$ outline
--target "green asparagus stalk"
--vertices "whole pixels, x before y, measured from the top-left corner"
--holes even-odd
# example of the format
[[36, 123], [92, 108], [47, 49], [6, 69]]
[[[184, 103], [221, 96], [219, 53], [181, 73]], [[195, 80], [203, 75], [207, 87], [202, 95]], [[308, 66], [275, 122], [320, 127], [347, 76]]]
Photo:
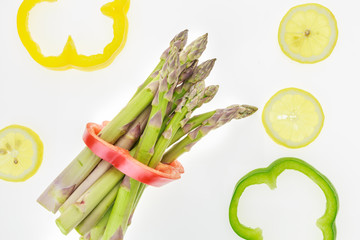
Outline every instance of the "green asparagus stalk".
[[[138, 201], [137, 196], [142, 187], [142, 183], [141, 183], [129, 178], [129, 185], [122, 185], [125, 187], [120, 187], [118, 195], [116, 200], [108, 223], [104, 235], [104, 240], [117, 239], [122, 239], [127, 228], [128, 227], [129, 219], [133, 212], [135, 204]], [[164, 153], [171, 140], [172, 131], [176, 132], [184, 123], [193, 109], [196, 107], [203, 97], [204, 91], [204, 82], [202, 81], [193, 86], [193, 87], [184, 98], [183, 102], [179, 104], [175, 114], [165, 131], [160, 137], [155, 146], [155, 151], [149, 163], [148, 163], [150, 167], [155, 167], [160, 161], [159, 157]], [[127, 177], [125, 177], [124, 182]]]
[[224, 109], [220, 109], [215, 112], [212, 117], [206, 120], [202, 125], [198, 127], [194, 130], [189, 133], [186, 137], [176, 144], [169, 150], [164, 155], [162, 159], [162, 163], [170, 163], [177, 159], [181, 155], [186, 152], [190, 151], [191, 148], [203, 137], [211, 131], [229, 122], [233, 119], [239, 119], [247, 117], [251, 115], [258, 110], [257, 108], [252, 106], [246, 105], [234, 105]]
[[80, 239], [82, 240], [101, 240], [105, 230], [111, 211], [111, 207], [96, 225], [95, 227], [94, 227], [87, 233]]
[[103, 240], [119, 239], [123, 239], [123, 237], [127, 229], [128, 225], [128, 220], [132, 212], [132, 205], [135, 200], [137, 192], [140, 186], [140, 182], [130, 178], [131, 177], [126, 176], [123, 181], [122, 185], [121, 185], [116, 198], [113, 208], [103, 236]]
[[[112, 167], [112, 165], [106, 161], [101, 161], [96, 167], [89, 175], [79, 186], [69, 197], [60, 208], [58, 211], [63, 212], [67, 207], [76, 202], [85, 191], [89, 189], [104, 173]], [[151, 108], [149, 105], [131, 125], [127, 133], [118, 140], [115, 145], [122, 148], [127, 149], [131, 149], [138, 139], [142, 133], [145, 127], [150, 113]]]
[[[207, 120], [213, 116], [217, 111], [218, 110], [214, 110], [212, 111], [197, 115], [191, 118], [190, 119], [184, 126], [179, 129], [178, 130], [170, 142], [169, 146], [170, 145], [174, 144], [176, 142], [188, 133], [196, 128], [200, 126]], [[139, 189], [134, 206], [133, 207], [133, 212], [134, 212], [140, 198], [146, 186], [145, 184], [142, 184]], [[162, 162], [164, 163], [163, 161], [164, 157], [163, 156]], [[169, 160], [168, 163], [170, 163]]]
[[[191, 131], [200, 126], [208, 119], [212, 117], [217, 111], [218, 110], [214, 110], [209, 112], [197, 115], [191, 118], [190, 119], [185, 125], [178, 130], [172, 139], [170, 143], [170, 145], [174, 144], [176, 142], [181, 138]], [[135, 202], [133, 208], [132, 206], [133, 211], [130, 217], [131, 218], [134, 212], [142, 194], [146, 187], [146, 185], [142, 184], [139, 189], [137, 195]]]
[[186, 47], [185, 50], [181, 51], [186, 43], [187, 39], [187, 35], [188, 31], [186, 30], [177, 35], [171, 42], [169, 48], [162, 54], [160, 62], [157, 67], [153, 72], [151, 76], [138, 88], [138, 90], [134, 96], [146, 86], [157, 79], [158, 75], [156, 75], [156, 70], [161, 69], [166, 59], [171, 52], [171, 47], [176, 46], [181, 52], [180, 55], [180, 62], [181, 66], [180, 70], [182, 71], [189, 67], [198, 59], [199, 59], [202, 54], [206, 48], [208, 38], [208, 34], [204, 34], [195, 40]]
[[[198, 105], [194, 105], [194, 100], [194, 99], [189, 98], [186, 103], [181, 112], [176, 115], [174, 119], [177, 119], [176, 124], [172, 122], [171, 126], [176, 125], [181, 126], [180, 124], [180, 120], [184, 118], [189, 110], [189, 109], [193, 109]], [[126, 219], [123, 224], [123, 228], [126, 228], [127, 224], [127, 216], [131, 214], [132, 207], [127, 206], [122, 204], [123, 209], [119, 212], [126, 213], [126, 216], [123, 217]], [[198, 93], [202, 92], [204, 94], [207, 90], [203, 91], [200, 90], [203, 88], [203, 82], [202, 82], [197, 85], [201, 87], [197, 90], [197, 94]], [[197, 100], [195, 100], [198, 104], [202, 103], [205, 95], [201, 95], [203, 96]], [[129, 202], [133, 202], [135, 201], [134, 197], [136, 197], [136, 193], [135, 196], [134, 195], [128, 196], [131, 197]], [[127, 184], [122, 184], [123, 188], [123, 190], [129, 189]], [[120, 196], [124, 196], [124, 193], [121, 193]], [[194, 90], [191, 91], [192, 92], [196, 91], [194, 87]], [[130, 193], [130, 191], [126, 191], [126, 193]], [[193, 94], [188, 94], [193, 96], [195, 95]], [[212, 88], [208, 88], [206, 89], [210, 89]], [[121, 201], [121, 203], [125, 202]], [[188, 108], [186, 107], [191, 106]], [[86, 207], [89, 208], [89, 207], [90, 206]], [[176, 117], [179, 116], [181, 117]], [[131, 180], [126, 180], [129, 181]]]
[[160, 70], [162, 69], [165, 62], [174, 46], [180, 51], [183, 49], [186, 44], [188, 36], [188, 30], [184, 30], [178, 34], [171, 40], [169, 48], [167, 48], [161, 56], [160, 61], [148, 78], [147, 78], [143, 84], [139, 86], [135, 94], [133, 95], [135, 96], [158, 76]]
[[179, 54], [175, 46], [175, 50], [172, 50], [167, 61], [164, 66], [160, 73], [160, 82], [158, 90], [154, 98], [152, 103], [152, 107], [148, 123], [140, 140], [135, 154], [135, 158], [142, 162], [146, 164], [152, 155], [152, 151], [151, 151], [154, 147], [157, 140], [162, 122], [164, 117], [165, 117], [167, 105], [171, 101], [174, 90], [177, 84], [179, 73]]
[[[38, 199], [38, 202], [51, 212], [55, 213], [59, 208], [73, 192], [97, 165], [100, 161], [100, 158], [93, 154], [90, 149], [85, 148], [55, 180], [50, 185]], [[151, 102], [156, 92], [158, 86], [158, 82], [154, 82], [146, 87], [134, 98], [126, 106], [100, 133], [101, 138], [110, 143], [116, 142], [121, 136], [125, 134], [132, 121], [138, 117]]]
[[[38, 202], [51, 212], [55, 213], [65, 201], [98, 164], [101, 159], [96, 156], [86, 147], [72, 162], [48, 187], [38, 199]], [[108, 125], [101, 133], [101, 137], [107, 142], [114, 143], [119, 137], [125, 133], [129, 123], [132, 121], [149, 105], [153, 98], [157, 89], [158, 83], [156, 78], [153, 73], [162, 68], [164, 62], [170, 52], [171, 47], [164, 52], [158, 65], [150, 76], [140, 88], [128, 104]], [[178, 47], [180, 49], [185, 46], [187, 38], [187, 29], [177, 35], [172, 41], [170, 45]], [[193, 45], [199, 46], [200, 50], [193, 47], [188, 53], [188, 61], [194, 61], [193, 57], [200, 56], [206, 44], [197, 44], [193, 43]], [[196, 51], [196, 53], [192, 53], [192, 51]]]
[[[181, 83], [175, 90], [172, 101], [169, 103], [168, 108], [168, 112], [170, 113], [174, 111], [179, 103], [183, 97], [189, 90], [192, 86], [198, 82], [205, 80], [207, 78], [214, 66], [216, 59], [213, 59], [206, 61], [198, 66], [193, 70], [193, 74], [189, 75], [186, 80]], [[209, 95], [204, 96], [204, 98], [203, 103], [208, 102], [216, 95], [218, 88], [218, 86], [208, 86], [206, 93]], [[166, 123], [170, 121], [171, 116], [169, 114], [164, 118], [164, 123]], [[160, 133], [161, 133], [165, 130], [166, 124], [163, 124], [161, 128]]]
[[[205, 50], [207, 43], [207, 34], [204, 35], [198, 38], [191, 43], [189, 45], [185, 50], [181, 52], [179, 57], [181, 56], [182, 60], [180, 63], [181, 65], [180, 70], [182, 70], [182, 73], [180, 75], [179, 79], [182, 81], [188, 80], [187, 78], [192, 75], [193, 67], [195, 67], [197, 63], [197, 60]], [[205, 64], [201, 67], [199, 68], [202, 70], [198, 70], [198, 72], [205, 72]], [[210, 73], [212, 67], [210, 67], [211, 64], [207, 64], [206, 66], [208, 66], [207, 70]], [[173, 40], [173, 42], [177, 42], [184, 43], [184, 41], [181, 41]], [[181, 98], [185, 93], [182, 93], [182, 96], [179, 95], [177, 99]], [[178, 39], [178, 38], [182, 39], [182, 37], [176, 37], [173, 39]], [[201, 81], [200, 77], [198, 77], [198, 81]], [[191, 82], [196, 83], [196, 79]], [[139, 160], [139, 156], [134, 156]], [[188, 73], [184, 70], [189, 69]], [[158, 80], [160, 76], [158, 74], [157, 78]], [[215, 61], [214, 60], [210, 61], [211, 62]], [[141, 147], [137, 149], [142, 149]], [[169, 51], [170, 55], [171, 51]], [[203, 71], [202, 69], [203, 67], [204, 69]], [[197, 74], [197, 76], [201, 75]], [[182, 45], [181, 48], [183, 47]]]
[[179, 128], [183, 127], [187, 122], [190, 118], [192, 111], [198, 107], [199, 105], [203, 103], [202, 100], [204, 97], [205, 86], [204, 81], [200, 81], [191, 87], [188, 93], [184, 97], [182, 103], [178, 104], [177, 108], [173, 117], [168, 124], [156, 144], [154, 154], [151, 159], [149, 165], [151, 167], [156, 167], [160, 161], [166, 149], [170, 144], [171, 140]]
[[[163, 155], [161, 162], [167, 164], [169, 164], [180, 157], [184, 153], [190, 150], [193, 145], [197, 142], [211, 130], [215, 129], [229, 122], [233, 119], [239, 119], [247, 117], [251, 115], [257, 111], [257, 108], [252, 106], [246, 105], [234, 105], [225, 109], [221, 109], [212, 111], [202, 114], [195, 116], [188, 121], [183, 127], [178, 130], [173, 138], [170, 143], [171, 144], [177, 141], [187, 133], [190, 132], [187, 137], [182, 140], [175, 145]], [[139, 189], [135, 202], [134, 208], [135, 208], [146, 186], [145, 184], [142, 184]], [[193, 131], [191, 130], [196, 129]]]
[[[254, 106], [242, 105], [231, 106], [227, 108], [213, 111], [190, 118], [193, 111], [213, 98], [218, 90], [218, 86], [210, 86], [205, 88], [204, 79], [208, 76], [214, 65], [215, 59], [210, 60], [198, 65], [198, 59], [205, 49], [207, 42], [207, 33], [191, 43], [183, 51], [187, 38], [187, 29], [174, 37], [169, 47], [162, 55], [158, 64], [150, 75], [139, 88], [129, 103], [100, 134], [104, 140], [121, 147], [131, 149], [130, 154], [143, 163], [153, 168], [160, 162], [170, 163], [188, 150], [210, 131], [234, 119], [242, 118], [250, 115], [257, 110]], [[105, 240], [123, 239], [137, 205], [146, 185], [134, 180], [115, 169], [111, 165], [92, 154], [89, 149], [85, 148], [67, 169], [65, 169], [40, 197], [38, 201], [51, 211], [56, 212], [61, 205], [62, 215], [55, 221], [64, 235], [74, 228], [84, 236], [80, 239]], [[148, 112], [146, 117], [139, 121], [144, 114], [146, 106]], [[171, 149], [165, 152], [171, 144]]]
[[[189, 120], [184, 126], [178, 130], [174, 136], [174, 138], [178, 138], [177, 139], [173, 139], [170, 143], [170, 145], [175, 142], [190, 131], [199, 126], [206, 120], [212, 116], [217, 111], [210, 111], [212, 112], [202, 114], [194, 117]], [[203, 98], [200, 100], [199, 105], [203, 103], [208, 102], [214, 97], [217, 92], [218, 88], [218, 86], [210, 86], [205, 89], [205, 90]], [[144, 190], [146, 185], [142, 184], [139, 188], [132, 210], [130, 217], [131, 220], [131, 218], [134, 212], [139, 200], [141, 195]], [[128, 225], [130, 224], [130, 220], [129, 221]], [[163, 126], [166, 125], [167, 124], [163, 124]]]
[[[111, 165], [105, 161], [102, 161], [94, 170], [84, 181], [76, 190], [67, 200], [60, 209], [62, 213], [66, 208], [77, 200], [95, 181], [111, 167]], [[128, 133], [120, 139], [116, 145], [123, 148], [130, 149], [132, 145], [129, 144], [129, 142], [134, 143], [142, 132], [145, 126], [146, 122], [143, 116], [147, 117], [148, 116], [143, 114], [138, 117], [141, 123], [141, 128], [138, 129], [136, 123], [138, 120], [133, 123]], [[180, 76], [184, 79], [194, 67], [192, 66], [195, 64], [191, 64], [191, 66], [183, 71]], [[134, 132], [137, 135], [134, 138]], [[197, 63], [197, 60], [193, 61]], [[126, 145], [130, 145], [128, 146], [128, 147]], [[135, 124], [135, 129], [134, 127]]]
[[[178, 130], [172, 139], [170, 143], [170, 145], [174, 144], [176, 142], [188, 133], [196, 128], [200, 126], [207, 120], [213, 116], [217, 111], [218, 110], [214, 110], [212, 111], [197, 115], [191, 118], [190, 119], [185, 125]], [[136, 201], [133, 207], [133, 212], [134, 212], [138, 202], [146, 186], [143, 184], [140, 188], [137, 195]]]
[[114, 168], [111, 168], [88, 189], [75, 203], [71, 205], [67, 208], [65, 210], [56, 221], [57, 226], [58, 226], [62, 233], [66, 235], [88, 216], [88, 215], [115, 186], [125, 175]]
[[[208, 112], [197, 115], [191, 118], [190, 119], [185, 125], [178, 130], [172, 139], [170, 143], [170, 145], [174, 144], [176, 142], [181, 138], [191, 131], [203, 124], [204, 122], [210, 118], [216, 113], [221, 110], [214, 110], [209, 112]], [[204, 104], [202, 103], [207, 103], [213, 99], [217, 92], [219, 87], [218, 85], [210, 85], [212, 86], [208, 86], [205, 90], [204, 96], [199, 105]]]
[[[180, 73], [179, 69], [180, 65], [179, 58], [179, 52], [174, 49], [170, 54], [167, 61], [164, 66], [159, 75], [160, 77], [160, 82], [158, 91], [152, 103], [152, 108], [149, 120], [147, 125], [137, 147], [134, 157], [139, 161], [145, 164], [150, 160], [159, 134], [163, 119], [165, 116], [168, 103], [171, 101], [173, 92], [177, 84]], [[125, 177], [119, 191], [108, 223], [104, 235], [104, 239], [120, 239], [127, 227], [127, 222], [132, 210], [131, 206], [135, 199], [140, 183], [136, 180]]]
[[[68, 211], [70, 213], [66, 213], [67, 209], [60, 217], [59, 224], [60, 222], [59, 226], [61, 227], [61, 219], [67, 219], [67, 216], [71, 216], [74, 220], [73, 223], [67, 225], [69, 225], [67, 229], [70, 229], [84, 219], [88, 213], [86, 211], [85, 213], [81, 212], [76, 213], [76, 211]], [[153, 81], [145, 88], [134, 98], [129, 103], [133, 102], [137, 99], [141, 98], [143, 95], [141, 93], [148, 89], [153, 89], [154, 86], [158, 85], [158, 81]], [[96, 205], [95, 202], [99, 203], [102, 199], [104, 196], [99, 195], [101, 196], [95, 196], [92, 200], [93, 205]], [[109, 179], [106, 183], [102, 180], [103, 184], [109, 184], [109, 183], [114, 185], [117, 183], [116, 178], [112, 179]], [[190, 52], [188, 53], [191, 55], [195, 57], [200, 55], [203, 50], [200, 53], [196, 48], [192, 48], [193, 51], [197, 51], [197, 54], [193, 54]], [[189, 61], [193, 61], [195, 60], [190, 57], [188, 59]], [[101, 177], [100, 179], [97, 181], [101, 181]], [[67, 228], [65, 227], [62, 229], [66, 229]], [[200, 44], [200, 46], [204, 46], [202, 45]], [[134, 108], [136, 108], [135, 105]]]
[[90, 231], [99, 221], [112, 206], [117, 194], [118, 190], [120, 186], [120, 183], [118, 183], [106, 196], [96, 207], [76, 228], [75, 228], [79, 234], [84, 235]]
[[[73, 204], [66, 208], [62, 215], [58, 218], [56, 222], [58, 226], [64, 234], [66, 234], [79, 224], [97, 205], [106, 195], [111, 189], [109, 186], [113, 186], [123, 177], [123, 173], [119, 172], [116, 168], [111, 168], [101, 177], [97, 180], [95, 184], [90, 187], [83, 195], [83, 196]], [[80, 202], [84, 207], [80, 209], [78, 206]], [[101, 192], [98, 190], [102, 187]], [[172, 66], [172, 64], [169, 65]]]
[[214, 110], [212, 111], [197, 115], [189, 119], [189, 120], [183, 127], [178, 130], [172, 139], [170, 143], [170, 145], [174, 144], [176, 142], [181, 138], [191, 131], [203, 124], [203, 122], [210, 118], [211, 117], [216, 113], [216, 110]]
[[[167, 147], [171, 144], [172, 140], [180, 128], [182, 128], [185, 126], [192, 111], [203, 104], [206, 101], [210, 101], [217, 91], [217, 88], [211, 87], [207, 89], [213, 89], [213, 93], [211, 94], [207, 90], [207, 94], [213, 96], [210, 98], [205, 95], [204, 85], [204, 81], [202, 80], [191, 87], [189, 91], [182, 100], [182, 103], [178, 104], [173, 117], [170, 122], [166, 127], [165, 130], [157, 143], [155, 150], [155, 154], [151, 160], [149, 164], [150, 167], [155, 167], [160, 161]], [[142, 194], [146, 187], [145, 183], [140, 185], [138, 192], [132, 207], [134, 213], [137, 204]], [[196, 118], [199, 119], [205, 116], [203, 116]]]
[[185, 94], [187, 92], [188, 92], [191, 87], [191, 86], [200, 81], [204, 80], [208, 77], [212, 70], [214, 66], [216, 59], [211, 59], [202, 63], [198, 66], [195, 69], [190, 77], [180, 85], [177, 87], [174, 93], [174, 98], [172, 108], [173, 111], [176, 107], [176, 102], [182, 98]]

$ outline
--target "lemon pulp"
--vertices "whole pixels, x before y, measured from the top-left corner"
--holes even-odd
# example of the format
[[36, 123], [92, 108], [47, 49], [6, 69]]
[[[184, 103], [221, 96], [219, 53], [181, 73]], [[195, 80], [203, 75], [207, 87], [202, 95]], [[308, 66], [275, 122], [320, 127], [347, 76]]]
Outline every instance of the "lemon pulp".
[[282, 20], [280, 24], [278, 38], [281, 49], [286, 55], [297, 62], [306, 63], [313, 63], [321, 61], [328, 57], [333, 50], [336, 44], [338, 36], [338, 32], [336, 20], [330, 10], [319, 4], [312, 3], [296, 6], [289, 10]]
[[284, 146], [291, 148], [298, 148], [303, 147], [311, 143], [319, 134], [322, 128], [324, 120], [324, 115], [320, 104], [314, 96], [303, 90], [295, 88], [287, 88], [276, 93], [266, 104], [264, 108], [262, 118], [264, 127], [271, 138], [276, 142]]
[[41, 164], [42, 160], [43, 152], [43, 145], [38, 135], [30, 129], [22, 126], [16, 125], [12, 125], [7, 127], [0, 131], [0, 178], [9, 181], [24, 181], [32, 176], [38, 169]]

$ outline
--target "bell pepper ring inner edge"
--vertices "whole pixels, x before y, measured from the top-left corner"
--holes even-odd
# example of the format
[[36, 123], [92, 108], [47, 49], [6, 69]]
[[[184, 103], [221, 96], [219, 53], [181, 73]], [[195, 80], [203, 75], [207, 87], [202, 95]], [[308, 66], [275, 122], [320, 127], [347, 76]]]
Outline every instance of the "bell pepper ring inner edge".
[[324, 240], [336, 240], [336, 228], [335, 221], [338, 210], [339, 202], [337, 193], [331, 182], [322, 174], [313, 167], [304, 161], [296, 158], [287, 157], [285, 158], [281, 158], [273, 162], [269, 167], [257, 169], [252, 171], [239, 180], [235, 187], [234, 193], [231, 200], [229, 211], [229, 218], [230, 224], [236, 234], [245, 239], [250, 240], [263, 240], [262, 231], [260, 228], [250, 228], [240, 223], [239, 221], [237, 212], [239, 199], [247, 187], [258, 184], [267, 184], [272, 189], [276, 188], [276, 181], [278, 176], [285, 170], [295, 170], [302, 173], [308, 177], [321, 188], [326, 198], [326, 209], [324, 215], [319, 218], [316, 223], [317, 226], [322, 232]]
[[102, 53], [88, 56], [78, 54], [73, 40], [70, 35], [62, 52], [59, 56], [45, 56], [43, 55], [39, 46], [32, 38], [29, 28], [29, 19], [30, 11], [38, 4], [44, 2], [55, 2], [58, 0], [24, 0], [19, 8], [17, 16], [17, 27], [19, 36], [23, 44], [32, 58], [44, 67], [54, 70], [61, 70], [76, 69], [86, 71], [98, 70], [107, 66], [111, 63], [124, 47], [126, 41], [128, 29], [128, 23], [127, 14], [130, 4], [130, 0], [115, 0], [104, 5], [101, 9], [103, 14], [113, 19], [113, 32], [114, 36], [112, 40], [104, 49]]
[[128, 150], [115, 146], [101, 139], [98, 135], [107, 122], [104, 122], [103, 125], [92, 123], [88, 123], [84, 132], [83, 139], [88, 148], [96, 155], [111, 164], [120, 171], [132, 178], [148, 185], [159, 187], [180, 178], [184, 170], [181, 164], [177, 160], [170, 164], [165, 164], [159, 163], [155, 169], [149, 167], [141, 163], [131, 156]]

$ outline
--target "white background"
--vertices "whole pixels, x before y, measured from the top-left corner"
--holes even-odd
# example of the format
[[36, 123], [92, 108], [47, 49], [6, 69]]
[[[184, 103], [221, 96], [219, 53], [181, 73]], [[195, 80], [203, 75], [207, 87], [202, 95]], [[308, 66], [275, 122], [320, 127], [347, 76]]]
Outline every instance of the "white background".
[[[73, 70], [62, 72], [48, 70], [37, 64], [28, 54], [18, 38], [16, 26], [16, 16], [21, 0], [3, 0], [0, 9], [0, 129], [14, 123], [30, 127], [39, 134], [44, 143], [44, 161], [37, 174], [24, 183], [11, 183], [0, 180], [0, 240], [49, 240], [78, 239], [77, 233], [73, 232], [64, 237], [54, 223], [56, 217], [36, 203], [36, 199], [45, 188], [83, 147], [81, 137], [86, 123], [111, 119], [128, 101], [138, 85], [144, 80], [158, 62], [158, 58], [174, 35], [185, 28], [189, 29], [189, 42], [204, 33], [209, 32], [209, 42], [207, 50], [201, 59], [218, 58], [216, 65], [208, 80], [208, 84], [220, 84], [218, 96], [200, 112], [237, 103], [251, 104], [259, 107], [259, 111], [250, 118], [233, 122], [210, 134], [181, 159], [186, 169], [182, 180], [159, 189], [148, 188], [142, 199], [126, 236], [127, 240], [151, 239], [155, 240], [206, 239], [239, 239], [228, 224], [228, 208], [234, 186], [241, 177], [251, 170], [267, 166], [279, 157], [291, 156], [302, 158], [314, 166], [331, 180], [339, 193], [340, 205], [337, 219], [338, 239], [354, 240], [359, 238], [360, 211], [359, 168], [359, 67], [360, 39], [358, 1], [318, 1], [330, 9], [337, 18], [339, 31], [338, 42], [331, 56], [324, 61], [313, 65], [303, 65], [288, 59], [280, 50], [277, 40], [277, 30], [282, 17], [293, 6], [306, 1], [282, 0], [273, 1], [263, 0], [250, 1], [238, 0], [217, 1], [211, 0], [183, 0], [179, 1], [159, 0], [132, 0], [128, 16], [130, 24], [127, 43], [124, 49], [109, 67], [95, 72], [84, 72]], [[265, 239], [323, 239], [315, 224], [316, 219], [322, 215], [325, 205], [323, 194], [311, 181], [299, 174], [286, 172], [279, 178], [278, 189], [272, 192], [265, 186], [258, 186], [247, 190], [240, 204], [240, 219], [249, 226], [263, 228]], [[112, 37], [111, 20], [103, 16], [99, 10], [106, 0], [60, 0], [56, 3], [44, 4], [34, 9], [30, 17], [32, 34], [46, 54], [59, 54], [70, 32], [80, 52], [90, 54], [100, 51]], [[321, 102], [326, 117], [324, 127], [319, 137], [310, 146], [297, 150], [287, 149], [273, 142], [266, 134], [261, 122], [261, 114], [264, 104], [276, 91], [287, 87], [296, 87], [309, 91]]]

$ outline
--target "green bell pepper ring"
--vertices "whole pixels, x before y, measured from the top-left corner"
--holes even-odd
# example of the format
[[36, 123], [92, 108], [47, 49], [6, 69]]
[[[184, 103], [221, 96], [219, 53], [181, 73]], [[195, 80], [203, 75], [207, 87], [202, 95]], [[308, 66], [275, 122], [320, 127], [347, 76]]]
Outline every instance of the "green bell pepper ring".
[[336, 228], [335, 221], [338, 210], [338, 196], [334, 187], [330, 181], [322, 174], [313, 167], [304, 161], [296, 158], [287, 157], [279, 159], [273, 162], [269, 167], [257, 169], [252, 171], [239, 180], [237, 184], [230, 204], [229, 213], [229, 217], [230, 223], [234, 231], [241, 237], [248, 240], [263, 240], [262, 231], [260, 228], [252, 229], [240, 223], [238, 217], [237, 212], [239, 199], [246, 188], [252, 185], [261, 184], [267, 184], [271, 189], [275, 189], [277, 177], [285, 170], [295, 170], [302, 173], [308, 177], [321, 188], [325, 195], [326, 199], [326, 209], [324, 215], [317, 220], [317, 225], [322, 231], [324, 240], [336, 240]]

